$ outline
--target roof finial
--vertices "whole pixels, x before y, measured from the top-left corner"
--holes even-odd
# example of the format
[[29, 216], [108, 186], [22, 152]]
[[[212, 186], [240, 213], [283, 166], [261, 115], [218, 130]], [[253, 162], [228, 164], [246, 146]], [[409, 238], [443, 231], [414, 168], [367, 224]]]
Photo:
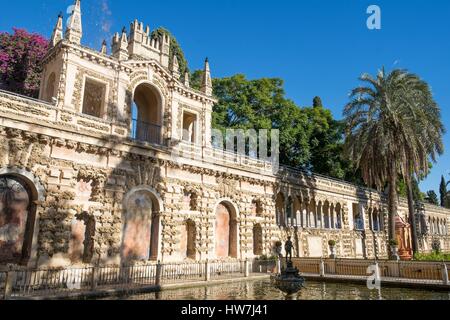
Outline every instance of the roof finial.
[[212, 96], [213, 91], [211, 75], [210, 67], [208, 58], [206, 58], [205, 61], [203, 73], [202, 78], [202, 82], [201, 91], [207, 95], [210, 96]]
[[103, 40], [101, 49], [101, 53], [105, 55], [107, 54], [107, 44], [106, 40]]
[[81, 43], [82, 35], [82, 30], [81, 7], [81, 0], [76, 0], [74, 5], [73, 7], [73, 11], [67, 25], [66, 34], [66, 39], [73, 43], [79, 44]]
[[50, 47], [53, 47], [57, 45], [63, 38], [63, 17], [61, 11], [58, 16], [57, 22], [53, 31], [50, 42]]

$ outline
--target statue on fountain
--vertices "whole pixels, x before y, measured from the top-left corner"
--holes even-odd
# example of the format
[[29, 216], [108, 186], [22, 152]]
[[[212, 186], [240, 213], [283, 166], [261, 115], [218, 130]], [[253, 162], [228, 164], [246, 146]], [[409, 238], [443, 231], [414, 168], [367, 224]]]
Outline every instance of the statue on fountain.
[[277, 275], [272, 278], [274, 284], [278, 289], [287, 294], [287, 299], [294, 299], [296, 294], [299, 292], [304, 285], [305, 279], [301, 277], [298, 268], [294, 267], [292, 260], [292, 251], [294, 247], [290, 236], [285, 244], [286, 258], [286, 268], [282, 270], [281, 274]]
[[286, 263], [289, 264], [289, 261], [292, 261], [292, 251], [294, 247], [292, 241], [291, 242], [291, 238], [289, 235], [288, 240], [285, 245], [286, 257]]

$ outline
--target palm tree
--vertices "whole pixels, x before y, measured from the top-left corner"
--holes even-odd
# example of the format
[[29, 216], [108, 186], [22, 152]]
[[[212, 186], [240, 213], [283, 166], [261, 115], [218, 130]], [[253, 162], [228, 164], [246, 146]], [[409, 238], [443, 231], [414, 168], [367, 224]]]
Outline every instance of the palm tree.
[[375, 79], [366, 73], [359, 79], [367, 85], [353, 89], [350, 95], [351, 100], [345, 108], [344, 113], [347, 122], [346, 135], [346, 152], [357, 168], [361, 170], [363, 179], [367, 185], [382, 189], [388, 183], [389, 236], [390, 240], [395, 240], [395, 219], [398, 207], [398, 197], [397, 184], [400, 176], [404, 178], [408, 188], [410, 215], [410, 221], [413, 229], [414, 251], [418, 249], [414, 208], [411, 183], [413, 176], [424, 177], [429, 173], [429, 160], [435, 161], [438, 154], [442, 154], [443, 150], [442, 136], [445, 130], [441, 121], [440, 110], [433, 98], [428, 84], [415, 75], [403, 70], [397, 70], [387, 73], [382, 68]]

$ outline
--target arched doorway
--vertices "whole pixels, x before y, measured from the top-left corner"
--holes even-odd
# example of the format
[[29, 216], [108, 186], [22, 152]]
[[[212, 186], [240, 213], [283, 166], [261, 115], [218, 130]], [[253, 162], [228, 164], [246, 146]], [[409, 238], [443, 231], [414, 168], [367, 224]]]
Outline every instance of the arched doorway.
[[256, 224], [253, 229], [253, 247], [254, 255], [257, 256], [261, 256], [263, 253], [263, 232], [262, 228], [260, 224]]
[[144, 83], [137, 86], [134, 92], [134, 95], [132, 107], [132, 138], [141, 141], [156, 144], [161, 144], [162, 136], [162, 132], [163, 104], [161, 96], [154, 86]]
[[38, 195], [34, 185], [31, 185], [24, 177], [13, 175], [0, 175], [0, 264], [10, 263], [13, 264], [27, 264], [31, 256], [31, 252], [36, 216], [36, 203]]
[[219, 258], [228, 258], [226, 257], [237, 258], [238, 257], [237, 238], [237, 216], [236, 212], [234, 208], [230, 203], [226, 202], [222, 202], [217, 206], [216, 213], [215, 238], [216, 245], [215, 246], [216, 257]]
[[123, 222], [124, 222], [122, 250], [122, 259], [125, 261], [157, 260], [159, 251], [160, 223], [160, 204], [158, 198], [154, 192], [146, 188], [142, 188], [131, 192], [125, 201], [125, 210]]

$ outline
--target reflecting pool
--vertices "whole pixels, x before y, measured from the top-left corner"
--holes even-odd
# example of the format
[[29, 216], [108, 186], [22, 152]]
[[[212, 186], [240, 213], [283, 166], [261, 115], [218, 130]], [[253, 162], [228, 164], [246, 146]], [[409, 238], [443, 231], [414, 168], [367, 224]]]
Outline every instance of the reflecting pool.
[[[369, 290], [366, 286], [354, 284], [334, 283], [324, 283], [308, 281], [305, 288], [298, 295], [297, 300], [450, 300], [450, 292], [385, 287], [380, 290]], [[282, 293], [272, 286], [270, 280], [264, 280], [260, 281], [253, 281], [192, 288], [187, 288], [163, 291], [164, 292], [135, 295], [120, 299], [135, 300], [284, 300], [285, 296]]]

